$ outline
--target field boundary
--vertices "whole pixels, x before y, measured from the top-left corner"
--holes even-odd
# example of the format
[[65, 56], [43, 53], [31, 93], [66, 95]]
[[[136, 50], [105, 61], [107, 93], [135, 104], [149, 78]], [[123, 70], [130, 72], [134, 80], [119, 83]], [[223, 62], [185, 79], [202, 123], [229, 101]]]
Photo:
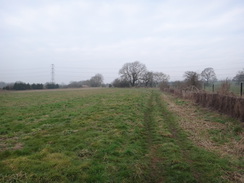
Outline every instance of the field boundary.
[[[169, 110], [175, 114], [180, 128], [187, 134], [187, 138], [195, 145], [199, 148], [218, 155], [220, 157], [236, 161], [242, 161], [242, 156], [244, 148], [243, 143], [243, 132], [240, 131], [238, 132], [235, 131], [235, 124], [227, 120], [224, 122], [218, 122], [214, 116], [217, 115], [218, 117], [222, 116], [220, 120], [225, 120], [226, 116], [219, 115], [221, 114], [208, 113], [208, 109], [199, 110], [199, 106], [193, 104], [190, 100], [180, 99], [171, 95], [163, 93], [162, 96], [163, 100], [167, 103]], [[243, 173], [242, 166], [231, 164], [231, 168], [236, 171], [232, 172], [228, 169], [224, 170], [224, 174], [223, 177], [229, 181], [234, 182], [243, 182]], [[193, 161], [190, 159], [191, 156], [187, 150], [183, 153], [190, 161], [187, 162], [192, 165]], [[183, 151], [185, 148], [185, 140], [184, 139], [179, 145]], [[198, 173], [193, 170], [194, 174], [198, 178]], [[170, 128], [175, 128], [174, 124], [170, 123], [172, 127]], [[180, 135], [177, 132], [176, 135]]]
[[226, 114], [230, 116], [238, 119], [244, 122], [244, 98], [237, 97], [233, 96], [223, 95], [216, 93], [208, 93], [204, 91], [191, 91], [176, 89], [171, 89], [165, 89], [162, 91], [173, 94], [179, 97], [192, 100], [196, 103], [204, 107], [214, 109], [222, 113]]

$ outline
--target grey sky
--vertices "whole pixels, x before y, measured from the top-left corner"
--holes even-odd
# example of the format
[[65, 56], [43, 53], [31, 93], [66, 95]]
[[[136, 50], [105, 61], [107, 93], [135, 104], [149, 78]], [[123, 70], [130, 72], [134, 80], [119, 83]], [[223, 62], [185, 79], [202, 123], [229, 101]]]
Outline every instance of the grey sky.
[[213, 67], [219, 79], [231, 78], [244, 67], [244, 0], [238, 0], [161, 0], [144, 0], [138, 1], [128, 0], [114, 0], [108, 1], [90, 0], [84, 1], [78, 0], [0, 0], [0, 81], [10, 82], [19, 81], [34, 83], [40, 82], [44, 83], [51, 81], [51, 64], [55, 64], [55, 81], [59, 83], [64, 82], [85, 80], [98, 73], [102, 74], [106, 82], [111, 82], [118, 76], [118, 72], [124, 63], [138, 61], [145, 64], [150, 71], [159, 71], [169, 75], [171, 80], [181, 80], [185, 71], [195, 71], [200, 72], [207, 67]]

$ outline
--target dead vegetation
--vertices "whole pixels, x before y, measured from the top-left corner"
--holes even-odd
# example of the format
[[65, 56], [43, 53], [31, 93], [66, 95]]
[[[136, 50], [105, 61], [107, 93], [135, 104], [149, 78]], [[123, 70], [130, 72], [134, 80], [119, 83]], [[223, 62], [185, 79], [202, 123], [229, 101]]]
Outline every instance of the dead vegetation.
[[217, 130], [222, 131], [227, 130], [232, 126], [228, 123], [224, 124], [213, 121], [211, 121], [204, 119], [204, 113], [200, 114], [196, 107], [192, 103], [188, 105], [181, 106], [174, 103], [170, 97], [172, 97], [164, 94], [163, 93], [164, 100], [168, 103], [170, 110], [171, 110], [177, 114], [179, 118], [179, 123], [182, 128], [190, 134], [189, 138], [199, 146], [203, 147], [208, 150], [217, 152], [224, 156], [225, 155], [226, 155], [237, 158], [237, 159], [242, 157], [244, 152], [244, 134], [242, 131], [239, 135], [240, 137], [240, 141], [232, 138], [228, 142], [221, 144], [219, 144], [215, 142], [211, 139], [209, 134], [209, 130]]
[[[227, 157], [233, 159], [234, 161], [238, 161], [243, 158], [244, 150], [244, 135], [243, 131], [238, 133], [239, 139], [232, 137], [225, 137], [225, 133], [225, 132], [229, 132], [233, 129], [233, 125], [230, 121], [224, 124], [211, 120], [205, 118], [206, 113], [212, 112], [207, 109], [202, 108], [202, 111], [199, 112], [198, 107], [193, 103], [189, 100], [183, 100], [187, 102], [183, 105], [175, 104], [173, 97], [168, 95], [163, 94], [163, 100], [167, 102], [170, 110], [177, 114], [178, 118], [180, 127], [186, 131], [188, 135], [188, 137], [194, 144], [207, 150], [218, 154], [222, 157]], [[235, 182], [244, 182], [244, 175], [238, 172], [230, 174], [229, 175], [227, 171], [226, 179]], [[227, 138], [226, 140], [220, 143], [214, 139], [214, 134], [212, 137], [211, 132], [220, 132], [218, 135], [219, 140]], [[216, 113], [216, 119], [222, 115]]]
[[166, 92], [171, 93], [182, 98], [189, 99], [193, 100], [193, 101], [202, 106], [205, 107], [216, 110], [220, 112], [228, 115], [238, 119], [244, 122], [244, 98], [239, 97], [235, 96], [229, 92], [229, 85], [228, 83], [224, 83], [218, 93], [206, 93], [208, 92], [192, 89], [186, 89], [182, 90], [174, 89], [165, 89]]
[[217, 91], [218, 94], [223, 95], [234, 95], [234, 94], [230, 92], [230, 87], [231, 85], [229, 81], [227, 80], [221, 84], [219, 89]]

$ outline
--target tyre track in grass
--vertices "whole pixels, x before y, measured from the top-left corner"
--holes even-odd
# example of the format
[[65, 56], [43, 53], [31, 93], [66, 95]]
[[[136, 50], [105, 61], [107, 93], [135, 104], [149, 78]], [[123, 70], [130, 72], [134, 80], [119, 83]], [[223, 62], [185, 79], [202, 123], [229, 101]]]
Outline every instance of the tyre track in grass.
[[[167, 120], [166, 119], [169, 128], [172, 133], [173, 138], [176, 139], [175, 143], [180, 147], [183, 159], [190, 166], [190, 170], [192, 174], [197, 182], [204, 182], [208, 181], [215, 182], [243, 182], [243, 178], [242, 173], [238, 169], [230, 160], [219, 156], [215, 150], [219, 147], [212, 142], [207, 144], [211, 146], [215, 146], [215, 148], [210, 147], [206, 146], [200, 146], [195, 140], [196, 138], [203, 143], [203, 141], [211, 141], [205, 136], [201, 136], [201, 132], [206, 130], [206, 122], [199, 116], [192, 116], [192, 111], [183, 107], [179, 110], [179, 106], [175, 106], [174, 102], [167, 97], [166, 95], [162, 94], [162, 99], [165, 104], [159, 103], [163, 110], [162, 110]], [[212, 123], [212, 126], [207, 126], [209, 128], [223, 128], [223, 124]], [[188, 133], [191, 128], [196, 133], [190, 133], [190, 137]], [[208, 176], [208, 171], [209, 174], [214, 173], [206, 179], [205, 176]], [[198, 128], [202, 124], [205, 126], [202, 128]], [[211, 166], [216, 167], [216, 169], [212, 168], [211, 170]], [[195, 126], [191, 126], [191, 124], [196, 124]], [[195, 138], [191, 138], [193, 134]], [[188, 124], [182, 124], [186, 122]], [[197, 166], [201, 164], [203, 166]], [[174, 116], [169, 117], [173, 114]], [[167, 109], [169, 107], [170, 111]], [[199, 152], [199, 156], [197, 155]]]
[[155, 91], [152, 91], [150, 96], [147, 102], [146, 108], [144, 112], [144, 126], [146, 145], [147, 150], [148, 148], [148, 152], [146, 155], [147, 159], [149, 159], [148, 168], [149, 169], [147, 173], [148, 175], [145, 181], [147, 182], [156, 183], [154, 182], [163, 183], [163, 178], [162, 174], [163, 169], [162, 169], [158, 166], [162, 160], [158, 155], [157, 157], [157, 144], [155, 144], [156, 136], [156, 130], [155, 130], [157, 127], [154, 114], [156, 109], [156, 102]]
[[210, 182], [233, 182], [228, 179], [226, 179], [225, 174], [232, 171], [226, 159], [222, 159], [217, 155], [202, 148], [195, 146], [188, 138], [186, 132], [178, 125], [178, 119], [174, 113], [168, 110], [167, 104], [162, 97], [160, 93], [154, 90], [151, 94], [147, 102], [144, 114], [144, 127], [146, 147], [148, 152], [145, 156], [148, 161], [148, 170], [145, 170], [147, 175], [145, 182], [197, 182], [201, 183]]
[[[191, 161], [186, 158], [187, 154], [183, 149], [181, 145], [185, 146], [184, 140], [179, 136], [180, 132], [175, 123], [174, 119], [169, 111], [166, 110], [162, 103], [159, 92], [152, 91], [149, 99], [147, 103], [146, 109], [144, 113], [144, 123], [148, 152], [147, 156], [149, 160], [149, 177], [148, 182], [158, 183], [179, 181], [183, 178], [183, 182], [196, 182], [199, 176], [196, 172], [192, 171], [185, 173], [185, 170], [181, 170], [185, 175], [179, 175], [182, 173], [177, 173], [178, 169], [172, 168], [174, 166], [184, 166], [185, 164], [181, 162], [177, 162], [181, 160], [179, 159], [184, 159], [189, 165]], [[174, 154], [174, 153], [184, 157], [172, 157], [168, 154]], [[177, 178], [177, 176], [182, 176], [180, 179], [174, 178], [175, 174]], [[164, 134], [159, 132], [164, 129]], [[193, 176], [188, 175], [193, 173]], [[165, 123], [162, 125], [159, 123]], [[185, 178], [182, 177], [186, 176]]]
[[[171, 136], [175, 145], [179, 147], [179, 152], [181, 161], [179, 164], [185, 165], [184, 164], [189, 166], [185, 174], [186, 174], [185, 177], [186, 180], [181, 180], [184, 182], [202, 182], [201, 180], [201, 176], [193, 167], [193, 160], [190, 158], [191, 154], [191, 145], [190, 145], [187, 143], [185, 134], [183, 134], [177, 123], [173, 113], [171, 113], [163, 103], [162, 99], [160, 95], [158, 95], [157, 98], [157, 104], [158, 106], [161, 110], [162, 114], [164, 117], [164, 122], [165, 122], [168, 129], [172, 136]], [[183, 173], [186, 170], [182, 170]]]

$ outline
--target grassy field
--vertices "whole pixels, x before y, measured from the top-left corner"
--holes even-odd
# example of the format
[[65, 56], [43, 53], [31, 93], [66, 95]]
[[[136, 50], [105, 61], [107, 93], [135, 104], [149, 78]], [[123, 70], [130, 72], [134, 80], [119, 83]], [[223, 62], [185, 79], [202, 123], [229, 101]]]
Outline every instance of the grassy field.
[[[146, 89], [85, 89], [77, 90], [22, 92], [0, 92], [0, 182], [136, 182], [241, 182], [243, 177], [243, 158], [240, 152], [236, 154], [222, 154], [218, 151], [206, 148], [192, 138], [191, 130], [184, 128], [181, 113], [176, 111], [193, 105], [187, 101], [179, 100], [160, 93], [158, 90]], [[243, 138], [243, 132], [238, 122], [232, 119], [220, 115], [216, 117], [216, 113], [205, 111], [199, 108], [193, 109], [208, 125], [222, 124], [220, 128], [211, 128], [206, 131], [200, 129], [198, 136], [206, 140], [210, 139], [212, 144], [221, 147], [221, 145], [240, 143]], [[223, 125], [229, 127], [224, 129]], [[186, 110], [190, 114], [183, 119], [192, 115]]]

